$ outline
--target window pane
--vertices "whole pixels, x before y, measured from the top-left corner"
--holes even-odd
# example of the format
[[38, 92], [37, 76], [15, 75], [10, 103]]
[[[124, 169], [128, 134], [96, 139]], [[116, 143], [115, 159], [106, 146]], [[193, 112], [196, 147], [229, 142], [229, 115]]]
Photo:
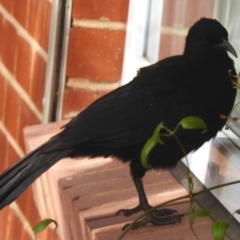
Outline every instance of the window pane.
[[165, 0], [163, 7], [162, 26], [160, 42], [159, 60], [173, 55], [182, 54], [184, 49], [185, 41], [185, 37], [190, 27], [194, 23], [202, 17], [212, 18], [213, 14], [214, 6], [214, 0], [201, 0], [203, 1], [183, 0], [179, 1], [173, 0]]
[[[240, 72], [240, 39], [240, 30], [239, 32], [240, 24], [240, 17], [239, 13], [240, 5], [240, 0], [224, 1], [216, 0], [215, 14], [214, 14], [217, 19], [228, 29], [229, 35], [229, 40], [238, 54], [238, 58], [234, 58], [231, 54], [231, 58], [233, 58], [235, 63], [235, 67], [237, 72]], [[235, 122], [230, 120], [229, 125], [231, 129], [236, 135], [240, 136], [240, 122], [239, 120]], [[240, 107], [237, 107], [235, 111], [232, 114], [233, 117], [238, 116], [236, 117], [240, 117]], [[237, 104], [240, 100], [240, 94], [238, 89], [237, 99], [236, 97], [236, 102]], [[239, 143], [238, 146], [240, 146]]]

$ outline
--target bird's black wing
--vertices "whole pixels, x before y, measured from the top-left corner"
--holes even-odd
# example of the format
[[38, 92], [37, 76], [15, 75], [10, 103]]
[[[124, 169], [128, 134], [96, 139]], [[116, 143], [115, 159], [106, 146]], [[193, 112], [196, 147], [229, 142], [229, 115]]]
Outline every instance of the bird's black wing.
[[179, 80], [182, 56], [176, 56], [164, 60], [140, 70], [138, 75], [133, 81], [126, 85], [121, 87], [99, 99], [78, 115], [64, 127], [64, 129], [60, 135], [61, 140], [71, 145], [88, 144], [119, 144], [124, 145], [129, 143], [134, 144], [145, 141], [152, 133], [157, 124], [167, 118], [169, 114], [173, 111], [176, 106], [173, 97], [175, 90], [180, 83]]

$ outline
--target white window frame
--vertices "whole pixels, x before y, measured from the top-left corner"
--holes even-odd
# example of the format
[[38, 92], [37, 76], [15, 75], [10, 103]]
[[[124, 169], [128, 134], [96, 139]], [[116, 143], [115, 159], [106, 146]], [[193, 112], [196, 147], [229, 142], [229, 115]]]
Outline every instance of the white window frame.
[[[149, 65], [157, 61], [158, 57], [161, 27], [163, 0], [130, 0], [129, 7], [127, 29], [124, 55], [124, 59], [122, 75], [121, 84], [125, 84], [132, 80], [133, 77], [136, 76], [137, 70], [141, 67]], [[146, 37], [147, 31], [151, 32], [150, 37], [146, 44]], [[152, 13], [149, 19], [149, 11], [153, 12]], [[147, 27], [150, 26], [150, 28]]]

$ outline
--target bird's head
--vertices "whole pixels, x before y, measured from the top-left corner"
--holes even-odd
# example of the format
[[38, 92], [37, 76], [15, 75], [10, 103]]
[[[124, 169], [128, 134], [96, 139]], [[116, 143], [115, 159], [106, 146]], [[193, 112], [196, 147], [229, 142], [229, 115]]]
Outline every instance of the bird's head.
[[206, 58], [210, 60], [217, 57], [226, 56], [227, 51], [231, 53], [233, 56], [237, 57], [236, 51], [234, 49], [228, 41], [228, 32], [218, 21], [213, 19], [202, 18], [194, 24], [190, 29], [186, 38], [186, 44], [184, 54], [190, 57], [193, 56], [198, 56], [198, 59], [206, 61]]

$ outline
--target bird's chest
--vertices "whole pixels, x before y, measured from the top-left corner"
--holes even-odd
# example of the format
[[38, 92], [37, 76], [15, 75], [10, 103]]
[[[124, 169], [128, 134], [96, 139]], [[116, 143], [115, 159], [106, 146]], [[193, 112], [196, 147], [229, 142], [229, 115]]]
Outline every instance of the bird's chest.
[[206, 112], [211, 111], [217, 112], [221, 111], [226, 114], [230, 111], [233, 105], [236, 95], [236, 91], [233, 87], [232, 79], [230, 78], [228, 74], [206, 74], [202, 75], [196, 76], [181, 82], [177, 87], [174, 96], [176, 105], [180, 107], [189, 107], [189, 109], [201, 109], [204, 113], [204, 108]]

